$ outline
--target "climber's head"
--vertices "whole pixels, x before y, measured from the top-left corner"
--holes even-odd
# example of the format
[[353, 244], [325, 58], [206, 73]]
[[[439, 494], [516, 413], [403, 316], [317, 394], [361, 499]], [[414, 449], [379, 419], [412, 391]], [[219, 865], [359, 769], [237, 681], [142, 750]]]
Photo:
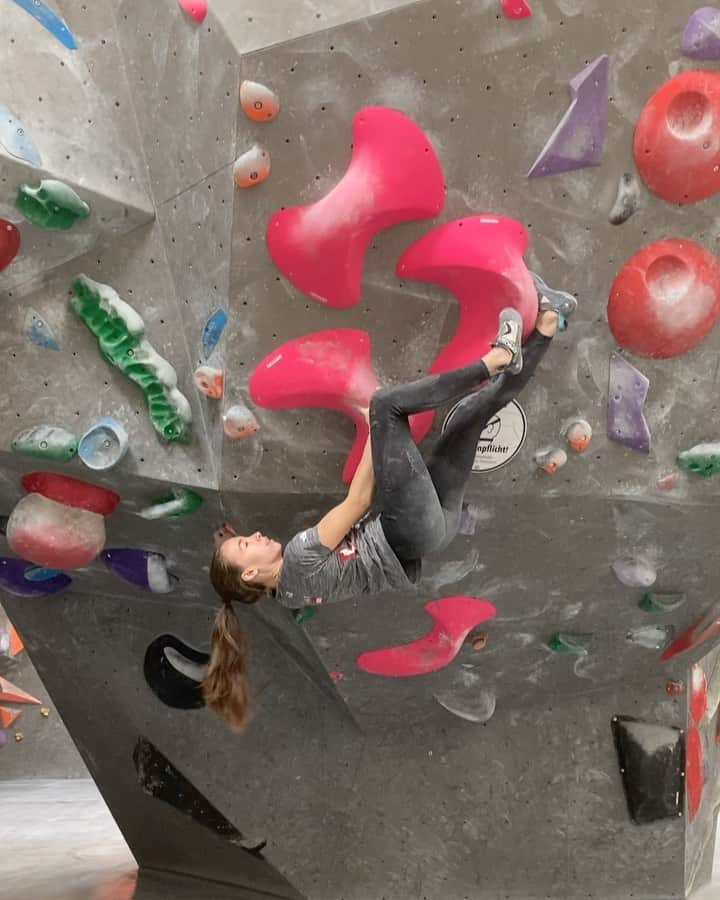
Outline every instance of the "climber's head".
[[270, 595], [276, 585], [282, 562], [282, 545], [257, 532], [249, 536], [237, 535], [225, 526], [216, 533], [216, 549], [210, 565], [210, 581], [222, 600], [222, 605], [216, 616], [212, 636], [210, 660], [203, 683], [203, 691], [207, 705], [223, 718], [233, 730], [240, 732], [245, 728], [250, 717], [249, 687], [247, 677], [247, 647], [245, 634], [233, 607], [234, 602], [252, 604]]
[[241, 595], [258, 591], [265, 593], [276, 586], [280, 568], [282, 563], [282, 545], [258, 531], [250, 535], [237, 535], [233, 534], [222, 541], [217, 548], [211, 564], [210, 577], [213, 586], [221, 597], [244, 602], [254, 602]]

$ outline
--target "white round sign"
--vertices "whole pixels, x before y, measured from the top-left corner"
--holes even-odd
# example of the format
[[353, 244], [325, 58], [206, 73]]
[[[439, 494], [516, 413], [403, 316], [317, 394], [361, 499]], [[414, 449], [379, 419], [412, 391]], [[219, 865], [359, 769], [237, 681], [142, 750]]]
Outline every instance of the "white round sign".
[[[513, 400], [488, 422], [479, 439], [472, 469], [473, 472], [487, 472], [495, 470], [507, 464], [516, 456], [524, 442], [527, 431], [527, 421], [523, 410], [517, 401]], [[462, 399], [449, 412], [442, 426], [442, 432], [446, 431], [456, 410], [466, 398]]]

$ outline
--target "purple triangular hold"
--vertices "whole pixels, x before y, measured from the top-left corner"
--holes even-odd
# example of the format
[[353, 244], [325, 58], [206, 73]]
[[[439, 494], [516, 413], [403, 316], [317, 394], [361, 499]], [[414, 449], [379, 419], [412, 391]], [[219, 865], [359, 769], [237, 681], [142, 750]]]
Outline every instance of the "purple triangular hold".
[[164, 555], [155, 552], [132, 548], [112, 548], [104, 551], [101, 555], [107, 567], [115, 574], [127, 582], [139, 588], [157, 593], [166, 593], [172, 590], [172, 585], [175, 578], [168, 573]]
[[643, 411], [650, 383], [648, 378], [618, 354], [613, 353], [610, 358], [607, 433], [609, 438], [626, 446], [631, 449], [646, 453], [650, 452], [651, 435]]
[[600, 164], [606, 141], [609, 68], [609, 57], [603, 54], [591, 63], [570, 81], [571, 99], [570, 106], [528, 173], [528, 178], [555, 174]]
[[0, 557], [0, 589], [15, 596], [28, 597], [41, 597], [55, 594], [67, 588], [72, 582], [71, 578], [63, 573], [58, 573], [41, 582], [29, 580], [25, 575], [25, 571], [33, 565], [26, 560], [14, 557]]
[[692, 14], [685, 28], [681, 42], [681, 48], [684, 55], [691, 58], [702, 60], [715, 60], [720, 59], [720, 9], [712, 7], [701, 7]]

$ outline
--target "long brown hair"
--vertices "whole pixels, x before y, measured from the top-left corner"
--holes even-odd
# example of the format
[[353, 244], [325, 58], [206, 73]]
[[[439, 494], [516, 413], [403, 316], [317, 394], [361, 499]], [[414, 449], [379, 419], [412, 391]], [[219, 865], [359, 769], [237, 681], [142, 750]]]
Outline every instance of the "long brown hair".
[[243, 732], [251, 717], [251, 707], [248, 674], [248, 651], [247, 638], [233, 607], [234, 601], [249, 604], [257, 602], [270, 592], [265, 585], [241, 580], [242, 570], [223, 558], [219, 547], [213, 555], [210, 567], [210, 580], [215, 590], [222, 599], [222, 604], [216, 615], [212, 635], [210, 660], [203, 682], [203, 692], [207, 705], [223, 718], [234, 732]]

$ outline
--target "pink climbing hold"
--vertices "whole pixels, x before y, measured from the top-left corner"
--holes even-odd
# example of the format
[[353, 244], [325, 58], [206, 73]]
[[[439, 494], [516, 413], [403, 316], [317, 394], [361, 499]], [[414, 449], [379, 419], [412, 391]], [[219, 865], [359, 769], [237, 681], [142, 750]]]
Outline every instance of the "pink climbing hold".
[[356, 439], [344, 467], [343, 477], [346, 482], [350, 481], [359, 462], [368, 434], [367, 424], [359, 409], [368, 407], [371, 395], [380, 385], [373, 368], [370, 352], [370, 339], [365, 331], [353, 329], [335, 329], [310, 334], [287, 342], [267, 356], [255, 369], [249, 381], [250, 396], [255, 404], [268, 408], [279, 409], [299, 407], [325, 407], [345, 412], [356, 425]]
[[532, 15], [532, 9], [526, 1], [527, 0], [501, 0], [503, 11], [506, 17], [514, 19], [525, 18]]
[[207, 0], [178, 0], [180, 7], [198, 23], [202, 23], [205, 19], [208, 11], [208, 5]]
[[365, 252], [376, 233], [398, 223], [434, 216], [441, 212], [445, 203], [445, 185], [441, 166], [433, 147], [421, 128], [399, 111], [384, 107], [369, 107], [359, 111], [353, 122], [353, 154], [349, 167], [340, 182], [323, 198], [311, 205], [280, 210], [270, 220], [267, 231], [267, 246], [277, 267], [294, 285], [317, 301], [337, 307], [350, 307], [360, 300], [362, 271]]
[[[523, 317], [525, 338], [533, 329], [538, 310], [537, 290], [522, 257], [529, 244], [528, 232], [520, 222], [504, 216], [482, 215], [455, 220], [440, 226], [422, 237], [407, 249], [397, 264], [398, 277], [436, 283], [452, 292], [460, 302], [460, 316], [456, 333], [431, 366], [429, 373], [433, 374], [470, 364], [487, 353], [498, 329], [498, 315], [503, 307], [517, 308]], [[434, 416], [433, 411], [418, 415], [416, 440], [422, 439], [431, 428]]]
[[431, 631], [423, 637], [407, 644], [364, 653], [357, 660], [358, 667], [370, 673], [390, 677], [404, 677], [425, 674], [445, 667], [455, 658], [469, 633], [480, 623], [496, 616], [496, 607], [487, 600], [463, 596], [452, 596], [429, 602], [424, 607], [435, 623]]

